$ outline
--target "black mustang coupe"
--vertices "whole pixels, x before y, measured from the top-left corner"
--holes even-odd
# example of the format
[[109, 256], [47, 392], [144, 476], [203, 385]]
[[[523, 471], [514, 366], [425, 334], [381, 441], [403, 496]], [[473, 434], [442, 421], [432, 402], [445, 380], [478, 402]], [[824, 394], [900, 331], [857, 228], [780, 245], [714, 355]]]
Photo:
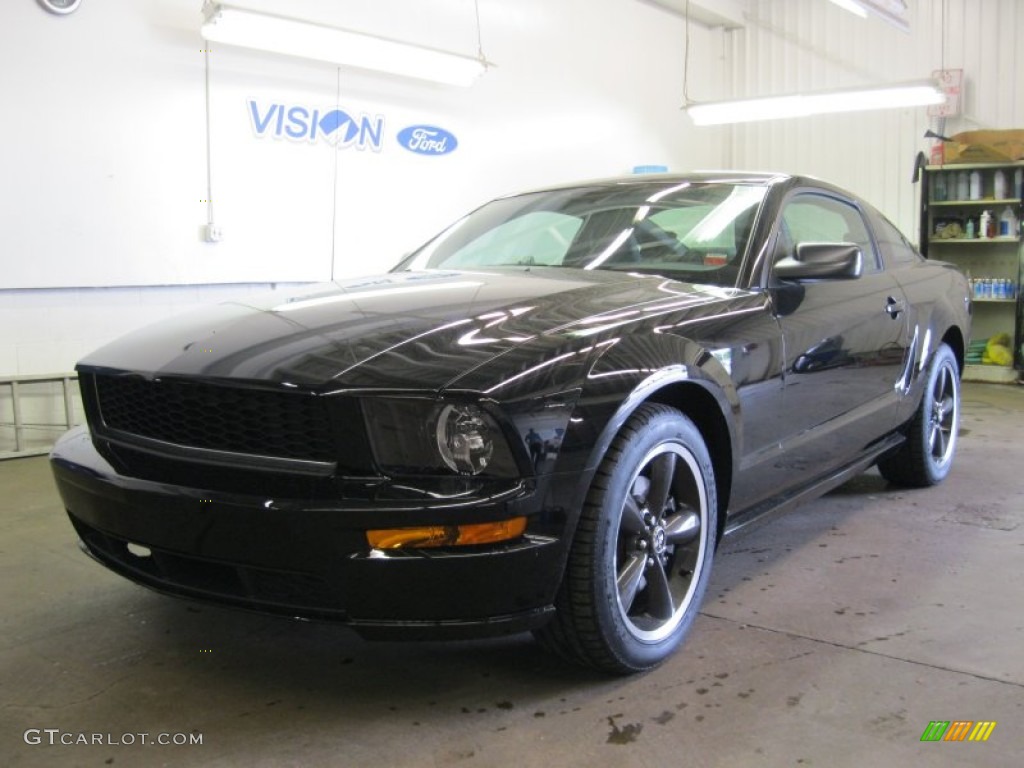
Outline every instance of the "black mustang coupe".
[[229, 303], [124, 337], [89, 356], [77, 366], [89, 425], [66, 434], [52, 451], [52, 465], [64, 504], [86, 551], [107, 568], [159, 591], [293, 616], [341, 621], [366, 637], [442, 638], [533, 631], [544, 645], [577, 662], [620, 674], [651, 668], [677, 648], [697, 615], [720, 537], [769, 512], [821, 494], [875, 464], [890, 482], [923, 487], [941, 482], [952, 466], [960, 414], [959, 385], [971, 310], [965, 277], [947, 264], [922, 259], [895, 227], [867, 203], [818, 180], [777, 174], [711, 173], [621, 178], [564, 186], [497, 199], [460, 220], [383, 275], [311, 287], [287, 298]]

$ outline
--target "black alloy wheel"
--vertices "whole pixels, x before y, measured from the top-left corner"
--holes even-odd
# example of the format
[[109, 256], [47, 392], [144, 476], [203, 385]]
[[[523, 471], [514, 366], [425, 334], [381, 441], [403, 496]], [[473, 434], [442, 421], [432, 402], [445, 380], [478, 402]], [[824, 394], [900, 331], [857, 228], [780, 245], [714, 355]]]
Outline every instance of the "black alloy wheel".
[[696, 426], [680, 412], [665, 405], [645, 404], [634, 413], [613, 441], [597, 473], [582, 512], [553, 621], [537, 633], [543, 643], [568, 658], [612, 673], [630, 673], [652, 668], [676, 650], [693, 623], [706, 588], [716, 542], [717, 498], [710, 456]]
[[935, 351], [928, 369], [924, 393], [908, 429], [907, 440], [897, 451], [879, 460], [878, 467], [883, 477], [893, 483], [911, 487], [926, 487], [938, 484], [947, 476], [952, 466], [958, 436], [961, 408], [960, 385], [960, 370], [954, 354], [949, 346], [943, 342]]

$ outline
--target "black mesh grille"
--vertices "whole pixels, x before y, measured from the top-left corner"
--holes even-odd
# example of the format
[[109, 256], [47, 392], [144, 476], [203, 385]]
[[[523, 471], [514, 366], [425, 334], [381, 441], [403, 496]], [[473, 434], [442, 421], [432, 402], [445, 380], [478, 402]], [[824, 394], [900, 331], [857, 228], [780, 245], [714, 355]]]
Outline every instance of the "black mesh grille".
[[177, 379], [150, 380], [132, 376], [101, 376], [96, 376], [96, 393], [102, 421], [107, 427], [131, 434], [185, 446], [264, 456], [333, 462], [338, 456], [324, 399], [306, 394], [231, 387]]

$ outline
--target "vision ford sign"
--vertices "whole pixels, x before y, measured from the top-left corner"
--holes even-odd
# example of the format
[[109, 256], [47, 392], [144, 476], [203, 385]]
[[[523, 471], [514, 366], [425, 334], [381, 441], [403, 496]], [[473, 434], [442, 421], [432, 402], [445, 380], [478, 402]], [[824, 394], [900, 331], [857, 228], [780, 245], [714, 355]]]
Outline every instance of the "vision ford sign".
[[255, 100], [249, 100], [248, 105], [252, 128], [257, 138], [269, 137], [299, 142], [312, 142], [323, 140], [339, 149], [353, 147], [361, 150], [370, 149], [379, 153], [383, 144], [384, 117], [379, 115], [373, 116], [362, 114], [356, 116], [336, 108], [318, 108], [277, 103], [261, 104]]
[[426, 155], [445, 155], [455, 150], [459, 143], [454, 135], [442, 128], [428, 125], [414, 125], [404, 129], [398, 133], [397, 138], [400, 145], [404, 148], [417, 154]]
[[[385, 116], [349, 112], [334, 106], [322, 107], [247, 99], [247, 105], [251, 128], [256, 137], [290, 141], [296, 143], [314, 144], [322, 141], [340, 150], [351, 148], [381, 152], [385, 147]], [[405, 149], [416, 154], [431, 156], [447, 155], [457, 148], [458, 142], [454, 134], [437, 126], [416, 123], [397, 132], [396, 141]]]

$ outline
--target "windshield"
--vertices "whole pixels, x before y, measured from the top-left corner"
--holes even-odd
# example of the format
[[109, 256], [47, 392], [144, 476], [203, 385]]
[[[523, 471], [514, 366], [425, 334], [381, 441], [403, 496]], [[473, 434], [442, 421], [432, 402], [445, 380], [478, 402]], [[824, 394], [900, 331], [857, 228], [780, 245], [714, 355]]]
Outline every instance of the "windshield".
[[723, 182], [661, 182], [582, 187], [527, 194], [496, 200], [473, 212], [408, 257], [398, 269], [466, 269], [511, 266], [537, 266], [664, 273], [680, 280], [734, 286], [758, 208], [767, 189], [763, 185]]

